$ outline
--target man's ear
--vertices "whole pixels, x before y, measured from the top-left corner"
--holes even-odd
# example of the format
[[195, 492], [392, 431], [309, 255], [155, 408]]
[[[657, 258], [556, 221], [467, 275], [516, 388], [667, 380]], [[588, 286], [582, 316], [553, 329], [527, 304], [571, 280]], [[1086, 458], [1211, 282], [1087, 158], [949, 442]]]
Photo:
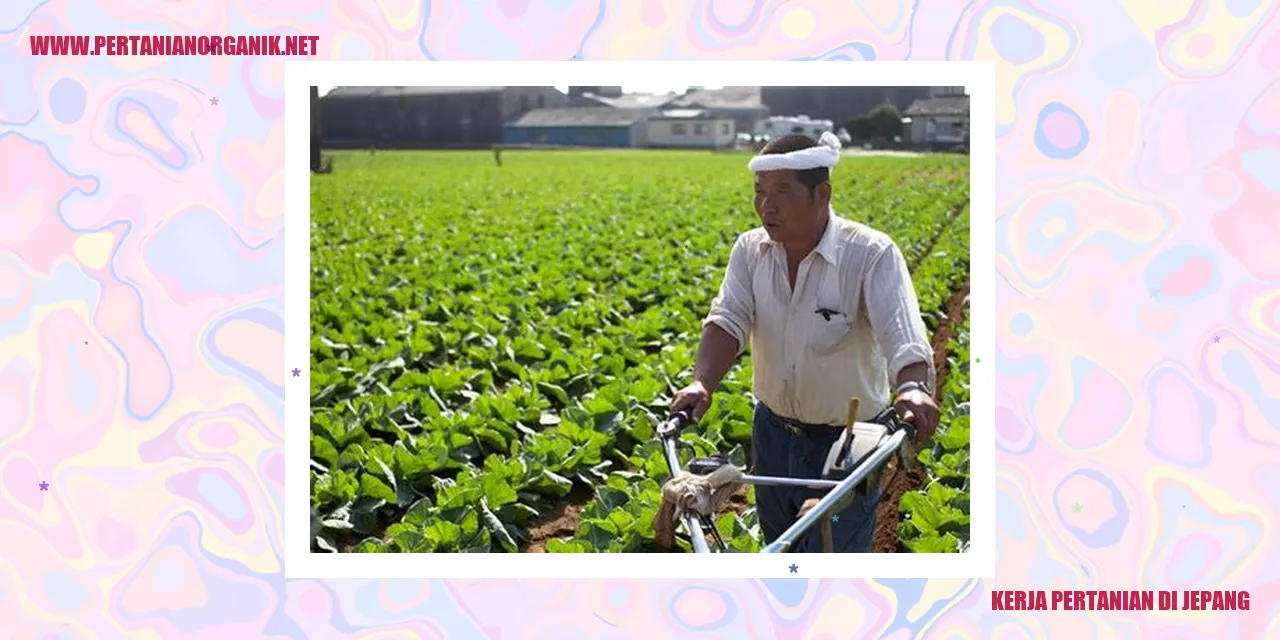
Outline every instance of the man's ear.
[[818, 201], [825, 206], [830, 204], [832, 193], [832, 184], [828, 181], [824, 181], [816, 187], [816, 196]]

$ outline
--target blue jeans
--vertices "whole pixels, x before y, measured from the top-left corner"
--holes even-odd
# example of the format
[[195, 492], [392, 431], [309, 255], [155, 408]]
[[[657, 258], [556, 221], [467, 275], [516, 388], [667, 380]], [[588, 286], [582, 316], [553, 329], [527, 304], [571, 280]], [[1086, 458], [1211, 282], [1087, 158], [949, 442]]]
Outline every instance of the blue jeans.
[[[813, 479], [821, 478], [825, 461], [840, 432], [840, 428], [816, 429], [793, 432], [783, 420], [762, 403], [757, 401], [754, 414], [752, 451], [753, 473], [757, 475]], [[859, 493], [850, 496], [851, 502], [837, 513], [838, 517], [831, 523], [834, 551], [840, 553], [870, 553], [875, 521], [875, 510], [880, 498], [878, 485], [865, 494]], [[827, 490], [757, 485], [755, 489], [757, 513], [766, 545], [774, 541], [795, 522], [799, 509], [806, 499], [824, 496]], [[816, 523], [790, 548], [791, 552], [822, 553], [821, 523]]]

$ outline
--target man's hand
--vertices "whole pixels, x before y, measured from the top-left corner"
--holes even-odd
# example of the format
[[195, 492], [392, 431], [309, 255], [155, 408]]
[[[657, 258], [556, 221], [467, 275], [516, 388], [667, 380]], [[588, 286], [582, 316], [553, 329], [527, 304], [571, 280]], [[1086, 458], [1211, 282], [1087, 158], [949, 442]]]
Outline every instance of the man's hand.
[[912, 390], [898, 395], [894, 402], [894, 408], [903, 420], [912, 424], [916, 430], [916, 444], [923, 444], [933, 437], [939, 420], [939, 412], [933, 397], [919, 390]]
[[700, 382], [696, 381], [677, 392], [672, 401], [670, 409], [672, 414], [686, 409], [690, 411], [692, 420], [698, 422], [710, 407], [712, 393]]

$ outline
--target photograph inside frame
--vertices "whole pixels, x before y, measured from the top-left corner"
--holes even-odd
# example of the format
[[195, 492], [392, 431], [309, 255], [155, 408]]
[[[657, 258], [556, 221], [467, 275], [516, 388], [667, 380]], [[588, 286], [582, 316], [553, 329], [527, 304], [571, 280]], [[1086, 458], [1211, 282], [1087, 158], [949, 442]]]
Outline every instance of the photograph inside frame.
[[311, 86], [310, 450], [311, 551], [317, 553], [966, 553], [969, 545], [969, 96], [963, 86], [582, 87]]

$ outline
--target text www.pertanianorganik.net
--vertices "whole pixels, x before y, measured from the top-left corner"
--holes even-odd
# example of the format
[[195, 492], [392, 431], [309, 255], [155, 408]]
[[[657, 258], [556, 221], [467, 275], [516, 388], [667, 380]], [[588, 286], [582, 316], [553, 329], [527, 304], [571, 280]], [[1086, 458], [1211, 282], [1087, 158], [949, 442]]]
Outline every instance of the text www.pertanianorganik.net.
[[205, 56], [304, 56], [315, 55], [319, 36], [303, 36], [299, 35], [277, 36], [256, 35], [252, 36], [86, 36], [30, 35], [31, 54], [42, 56], [126, 55]]

